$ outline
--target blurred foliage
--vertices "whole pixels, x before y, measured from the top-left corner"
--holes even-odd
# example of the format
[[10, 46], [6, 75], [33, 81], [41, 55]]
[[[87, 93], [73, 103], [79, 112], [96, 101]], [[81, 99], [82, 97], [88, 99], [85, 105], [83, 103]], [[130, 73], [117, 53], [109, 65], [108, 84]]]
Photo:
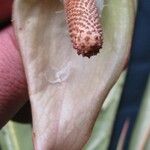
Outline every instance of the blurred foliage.
[[32, 142], [31, 129], [31, 125], [29, 124], [23, 124], [10, 121], [1, 131], [0, 134], [0, 149], [3, 150], [33, 150]]
[[[107, 98], [104, 103], [102, 110], [96, 122], [90, 139], [86, 146], [85, 145], [84, 150], [107, 150], [107, 147], [109, 143], [111, 131], [116, 112], [122, 90], [125, 73], [123, 73], [118, 81], [110, 92]], [[1, 131], [0, 134], [0, 149], [3, 150], [33, 150], [32, 139], [31, 129], [32, 129], [30, 124], [22, 124], [10, 121]], [[150, 138], [149, 140], [150, 132], [150, 101], [150, 93], [148, 92], [150, 88], [150, 80], [144, 96], [144, 97], [141, 108], [134, 131], [132, 137], [130, 144], [130, 150], [149, 150], [150, 148]]]
[[129, 150], [150, 150], [150, 77], [149, 80], [144, 96], [141, 107], [140, 112], [137, 119], [136, 123], [131, 140], [130, 145], [130, 146]]

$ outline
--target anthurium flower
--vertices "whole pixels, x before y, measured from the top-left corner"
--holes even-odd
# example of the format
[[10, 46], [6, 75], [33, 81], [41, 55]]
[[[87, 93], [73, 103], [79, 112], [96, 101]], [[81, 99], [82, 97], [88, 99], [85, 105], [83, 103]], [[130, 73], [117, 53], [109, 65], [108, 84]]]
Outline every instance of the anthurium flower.
[[[36, 150], [78, 150], [82, 148], [89, 138], [95, 121], [103, 103], [109, 91], [116, 81], [121, 73], [128, 58], [130, 49], [135, 17], [136, 1], [126, 0], [118, 0], [104, 1], [101, 17], [103, 32], [103, 47], [98, 55], [88, 58], [77, 55], [71, 44], [65, 17], [63, 1], [64, 3], [68, 1], [50, 0], [37, 1], [35, 0], [14, 0], [13, 22], [21, 53], [26, 74], [33, 118], [33, 137], [34, 145]], [[103, 1], [97, 0], [96, 4], [98, 9], [102, 6]]]

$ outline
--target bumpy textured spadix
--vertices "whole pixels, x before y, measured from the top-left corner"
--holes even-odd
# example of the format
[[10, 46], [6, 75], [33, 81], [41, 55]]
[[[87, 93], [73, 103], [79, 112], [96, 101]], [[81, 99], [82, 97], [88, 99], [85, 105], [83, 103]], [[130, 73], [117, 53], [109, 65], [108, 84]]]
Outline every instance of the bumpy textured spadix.
[[89, 57], [98, 53], [100, 48], [102, 48], [103, 39], [102, 36], [102, 26], [101, 28], [98, 10], [96, 6], [96, 1], [94, 0], [64, 0], [64, 4], [65, 8], [68, 26], [71, 39], [74, 48], [77, 49], [77, 53]]

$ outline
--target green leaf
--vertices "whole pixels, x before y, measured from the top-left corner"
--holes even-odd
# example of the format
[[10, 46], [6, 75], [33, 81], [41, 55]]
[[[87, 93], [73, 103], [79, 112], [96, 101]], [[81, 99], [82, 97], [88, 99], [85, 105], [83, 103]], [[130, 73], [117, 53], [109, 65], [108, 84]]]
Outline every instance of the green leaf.
[[1, 131], [0, 134], [0, 149], [3, 150], [31, 150], [33, 149], [32, 142], [31, 129], [31, 125], [29, 124], [22, 124], [10, 121]]
[[115, 85], [110, 92], [106, 99], [104, 104], [103, 105], [102, 111], [97, 120], [93, 130], [92, 135], [88, 143], [85, 147], [85, 150], [107, 150], [107, 149], [110, 139], [111, 132], [114, 120], [116, 113], [116, 112], [120, 98], [121, 93], [123, 85], [125, 74], [126, 73], [123, 73]]

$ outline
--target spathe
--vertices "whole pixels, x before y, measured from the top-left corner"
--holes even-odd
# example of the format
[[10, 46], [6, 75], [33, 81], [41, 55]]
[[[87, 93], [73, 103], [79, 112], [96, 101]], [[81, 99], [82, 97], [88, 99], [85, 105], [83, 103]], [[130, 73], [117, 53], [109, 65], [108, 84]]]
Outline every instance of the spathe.
[[121, 1], [117, 0], [106, 1], [102, 16], [104, 35], [104, 45], [100, 54], [89, 59], [78, 56], [73, 49], [68, 35], [62, 3], [57, 0], [45, 0], [41, 1], [33, 0], [15, 0], [14, 5], [14, 25], [22, 56], [29, 89], [29, 94], [32, 108], [33, 122], [33, 135], [35, 149], [40, 150], [64, 150], [78, 150], [82, 148], [87, 141], [91, 133], [95, 121], [103, 102], [109, 91], [120, 75], [128, 57], [131, 43], [135, 16], [135, 3], [130, 0]]

